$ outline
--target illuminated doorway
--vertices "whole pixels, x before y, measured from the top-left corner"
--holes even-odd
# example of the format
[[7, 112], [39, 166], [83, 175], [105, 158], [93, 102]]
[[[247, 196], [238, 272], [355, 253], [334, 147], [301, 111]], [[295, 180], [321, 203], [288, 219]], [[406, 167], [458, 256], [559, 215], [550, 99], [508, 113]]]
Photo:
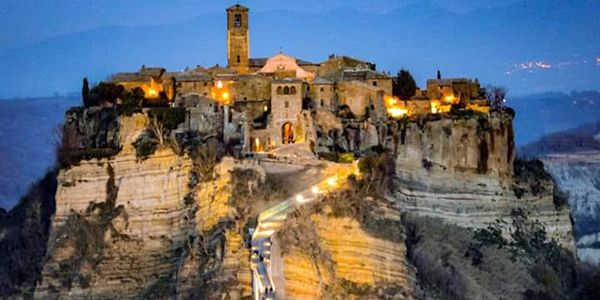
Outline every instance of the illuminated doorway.
[[285, 144], [290, 144], [294, 143], [294, 139], [293, 126], [292, 124], [288, 122], [289, 123], [285, 123], [282, 128], [282, 143]]

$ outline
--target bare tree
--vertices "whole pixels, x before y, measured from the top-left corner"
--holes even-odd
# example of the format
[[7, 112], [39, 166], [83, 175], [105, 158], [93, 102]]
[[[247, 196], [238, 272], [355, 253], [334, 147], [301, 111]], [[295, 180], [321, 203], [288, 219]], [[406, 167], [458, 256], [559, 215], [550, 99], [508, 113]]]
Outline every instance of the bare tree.
[[505, 98], [508, 91], [505, 87], [488, 85], [486, 88], [486, 96], [488, 103], [492, 110], [504, 110], [505, 106], [506, 99]]
[[160, 146], [164, 146], [165, 141], [164, 137], [165, 131], [165, 127], [163, 123], [159, 121], [156, 115], [154, 115], [150, 120], [149, 128], [153, 133], [156, 139]]

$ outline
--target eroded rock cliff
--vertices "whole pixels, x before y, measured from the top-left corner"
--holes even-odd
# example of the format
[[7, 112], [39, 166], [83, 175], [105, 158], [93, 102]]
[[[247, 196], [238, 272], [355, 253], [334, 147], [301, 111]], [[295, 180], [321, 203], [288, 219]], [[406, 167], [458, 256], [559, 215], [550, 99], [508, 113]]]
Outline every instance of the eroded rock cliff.
[[215, 161], [207, 174], [199, 174], [195, 159], [178, 155], [168, 148], [163, 148], [141, 162], [130, 145], [143, 129], [146, 121], [142, 114], [133, 117], [121, 119], [120, 141], [124, 146], [119, 154], [114, 157], [81, 161], [76, 165], [60, 170], [56, 195], [56, 213], [53, 219], [46, 260], [35, 297], [41, 299], [59, 298], [130, 299], [185, 299], [189, 298], [220, 299], [225, 296], [235, 300], [250, 295], [250, 275], [247, 249], [243, 233], [249, 219], [229, 201], [233, 192], [232, 174], [237, 168], [253, 169], [252, 165], [238, 164], [231, 159], [225, 159], [219, 163]]
[[410, 120], [398, 123], [391, 148], [394, 152], [394, 169], [391, 177], [388, 198], [399, 209], [439, 218], [463, 227], [482, 228], [498, 220], [511, 224], [512, 215], [516, 209], [521, 210], [531, 218], [543, 223], [550, 237], [558, 239], [566, 248], [574, 249], [573, 233], [568, 206], [557, 207], [554, 202], [554, 184], [552, 178], [542, 170], [538, 172], [527, 172], [522, 168], [516, 173], [513, 169], [515, 159], [514, 138], [512, 126], [512, 116], [507, 113], [495, 112], [488, 116], [483, 114], [463, 115], [443, 114], [418, 120]]

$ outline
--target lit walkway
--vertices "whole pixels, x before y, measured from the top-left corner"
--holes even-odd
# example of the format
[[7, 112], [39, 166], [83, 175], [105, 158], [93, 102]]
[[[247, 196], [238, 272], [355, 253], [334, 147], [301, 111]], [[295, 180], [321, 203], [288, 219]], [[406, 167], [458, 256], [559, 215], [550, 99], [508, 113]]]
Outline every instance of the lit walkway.
[[258, 225], [253, 234], [252, 240], [251, 264], [253, 280], [253, 292], [255, 300], [270, 299], [276, 299], [275, 295], [276, 289], [274, 285], [270, 268], [271, 264], [271, 237], [280, 227], [285, 220], [288, 214], [303, 204], [308, 203], [316, 199], [321, 195], [331, 191], [344, 184], [350, 174], [357, 172], [356, 164], [342, 168], [337, 174], [326, 179], [311, 187], [302, 191], [282, 202], [262, 212], [259, 216], [258, 221]]

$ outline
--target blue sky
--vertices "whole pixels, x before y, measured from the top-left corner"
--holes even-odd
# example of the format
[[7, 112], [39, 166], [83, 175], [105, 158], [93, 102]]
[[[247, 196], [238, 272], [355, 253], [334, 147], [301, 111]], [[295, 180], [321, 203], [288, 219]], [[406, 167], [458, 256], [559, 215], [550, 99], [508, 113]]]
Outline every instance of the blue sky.
[[[410, 69], [420, 86], [440, 68], [444, 76], [477, 77], [483, 82], [507, 86], [513, 95], [545, 92], [598, 89], [600, 76], [600, 37], [597, 31], [600, 26], [600, 0], [516, 0], [512, 1], [484, 0], [389, 0], [375, 1], [353, 0], [299, 0], [291, 1], [269, 0], [239, 1], [251, 9], [251, 56], [269, 56], [277, 53], [281, 46], [287, 54], [318, 62], [324, 60], [329, 53], [345, 54], [377, 63], [379, 69], [395, 73], [401, 68]], [[0, 79], [6, 86], [0, 90], [0, 98], [39, 96], [79, 91], [82, 77], [89, 77], [94, 82], [105, 79], [111, 72], [134, 71], [142, 64], [164, 67], [172, 71], [199, 64], [206, 66], [225, 63], [225, 8], [237, 2], [233, 1], [173, 0], [169, 1], [137, 0], [0, 0], [0, 66]]]

